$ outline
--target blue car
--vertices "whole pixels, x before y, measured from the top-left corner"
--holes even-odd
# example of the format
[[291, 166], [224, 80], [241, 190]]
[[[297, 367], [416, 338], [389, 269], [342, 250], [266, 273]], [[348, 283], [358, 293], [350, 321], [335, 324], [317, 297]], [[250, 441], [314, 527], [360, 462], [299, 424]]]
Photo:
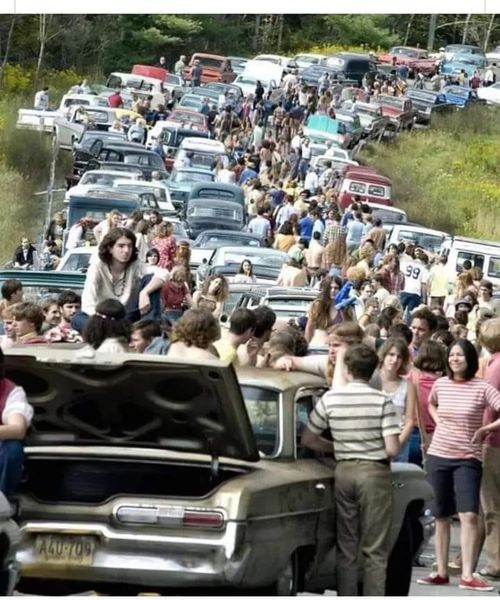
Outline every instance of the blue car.
[[444, 76], [458, 77], [463, 69], [467, 78], [471, 78], [475, 72], [486, 67], [487, 66], [487, 62], [484, 56], [471, 54], [456, 54], [451, 57], [450, 60], [445, 60], [440, 67], [440, 73]]
[[486, 103], [478, 98], [476, 90], [468, 87], [456, 85], [445, 86], [441, 92], [444, 97], [447, 104], [451, 104], [460, 107], [465, 107], [473, 103], [479, 103], [483, 104]]
[[190, 167], [184, 168], [174, 168], [170, 177], [167, 183], [173, 205], [177, 209], [183, 209], [191, 193], [192, 188], [198, 183], [203, 182], [209, 183], [214, 181], [214, 175], [210, 170]]

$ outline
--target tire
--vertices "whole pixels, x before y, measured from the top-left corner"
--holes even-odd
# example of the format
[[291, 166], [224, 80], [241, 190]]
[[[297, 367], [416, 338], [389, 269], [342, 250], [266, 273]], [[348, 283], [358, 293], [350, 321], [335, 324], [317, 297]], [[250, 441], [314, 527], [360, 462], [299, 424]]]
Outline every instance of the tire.
[[296, 596], [298, 592], [299, 572], [298, 556], [296, 551], [290, 558], [286, 566], [280, 574], [275, 582], [270, 585], [252, 592], [252, 595], [261, 596]]
[[411, 515], [407, 510], [398, 537], [389, 558], [386, 575], [386, 585], [385, 596], [407, 596], [410, 590], [413, 560], [414, 550], [412, 521]]

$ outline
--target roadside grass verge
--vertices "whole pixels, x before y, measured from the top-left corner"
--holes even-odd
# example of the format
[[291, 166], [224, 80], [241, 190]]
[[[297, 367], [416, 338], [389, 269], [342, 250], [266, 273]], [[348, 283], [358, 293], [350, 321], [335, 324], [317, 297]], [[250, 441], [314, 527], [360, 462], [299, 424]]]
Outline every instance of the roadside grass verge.
[[500, 109], [482, 106], [476, 106], [437, 119], [430, 129], [414, 131], [408, 134], [402, 134], [391, 144], [370, 144], [362, 154], [364, 160], [392, 180], [395, 205], [404, 209], [408, 214], [410, 220], [455, 234], [483, 239], [500, 240]]

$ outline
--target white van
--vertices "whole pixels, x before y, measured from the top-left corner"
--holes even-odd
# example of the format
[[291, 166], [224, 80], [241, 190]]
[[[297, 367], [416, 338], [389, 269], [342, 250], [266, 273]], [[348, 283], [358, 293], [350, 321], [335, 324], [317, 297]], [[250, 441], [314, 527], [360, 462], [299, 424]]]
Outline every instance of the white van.
[[491, 281], [495, 287], [500, 287], [500, 242], [486, 241], [463, 237], [457, 236], [444, 241], [441, 247], [441, 254], [447, 256], [448, 260], [446, 267], [448, 271], [449, 281], [454, 282], [458, 273], [461, 271], [464, 261], [469, 260], [473, 267], [479, 267], [483, 272], [484, 279]]
[[179, 168], [186, 165], [185, 161], [190, 154], [190, 166], [212, 170], [216, 159], [222, 159], [224, 165], [227, 166], [229, 158], [224, 144], [216, 140], [205, 138], [187, 137], [182, 140], [175, 158], [173, 168]]
[[440, 252], [443, 242], [451, 236], [445, 232], [416, 225], [411, 225], [407, 224], [395, 224], [391, 230], [387, 240], [386, 245], [400, 243], [401, 241], [410, 242], [421, 247], [430, 253], [437, 254]]

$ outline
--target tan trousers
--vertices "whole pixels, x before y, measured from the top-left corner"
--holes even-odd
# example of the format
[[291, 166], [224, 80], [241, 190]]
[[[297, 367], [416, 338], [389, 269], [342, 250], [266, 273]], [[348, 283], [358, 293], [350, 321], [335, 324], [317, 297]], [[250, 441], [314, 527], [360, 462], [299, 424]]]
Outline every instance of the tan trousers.
[[[336, 567], [338, 596], [358, 596], [358, 579], [363, 581], [363, 595], [372, 596], [384, 596], [389, 546], [389, 534], [392, 512], [392, 492], [390, 466], [369, 460], [338, 461], [335, 473], [335, 496], [337, 516], [337, 558]], [[363, 558], [363, 577], [359, 578], [358, 573], [361, 566], [359, 562], [360, 551]]]
[[483, 456], [483, 470], [481, 488], [481, 503], [484, 515], [485, 533], [485, 548], [487, 559], [487, 563], [486, 570], [491, 574], [500, 576], [500, 447], [485, 446]]

